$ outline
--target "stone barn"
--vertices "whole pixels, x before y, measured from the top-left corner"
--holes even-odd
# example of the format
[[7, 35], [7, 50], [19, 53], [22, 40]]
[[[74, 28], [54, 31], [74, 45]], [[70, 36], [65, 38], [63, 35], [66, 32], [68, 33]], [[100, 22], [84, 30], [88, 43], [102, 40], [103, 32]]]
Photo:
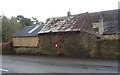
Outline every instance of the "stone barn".
[[41, 30], [41, 31], [37, 33], [39, 33], [38, 37], [39, 35], [39, 44], [40, 42], [39, 47], [40, 51], [42, 54], [55, 55], [60, 55], [71, 56], [75, 56], [88, 57], [93, 56], [97, 54], [96, 51], [96, 42], [97, 40], [100, 36], [94, 32], [94, 30], [92, 26], [93, 26], [92, 24], [91, 17], [89, 13], [82, 13], [84, 14], [80, 14], [75, 16], [70, 16], [70, 15], [66, 17], [54, 18], [49, 19], [49, 20], [46, 24]]
[[13, 46], [15, 50], [17, 53], [20, 53], [25, 54], [23, 53], [27, 54], [28, 52], [32, 54], [32, 53], [36, 52], [37, 49], [39, 45], [38, 38], [38, 33], [42, 28], [44, 25], [37, 25], [33, 26], [28, 26], [23, 29], [23, 30], [12, 36]]

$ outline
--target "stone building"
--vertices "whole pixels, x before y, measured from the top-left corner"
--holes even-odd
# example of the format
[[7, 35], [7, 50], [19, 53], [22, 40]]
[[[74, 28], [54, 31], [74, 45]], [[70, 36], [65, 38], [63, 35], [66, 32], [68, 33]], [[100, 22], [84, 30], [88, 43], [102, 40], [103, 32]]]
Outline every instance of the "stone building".
[[[49, 19], [49, 20], [46, 24], [41, 30], [39, 33], [38, 31], [39, 35], [39, 49], [41, 53], [51, 55], [58, 55], [73, 56], [77, 56], [86, 57], [95, 56], [93, 55], [97, 54], [95, 50], [96, 46], [96, 42], [97, 40], [100, 36], [94, 32], [94, 30], [92, 26], [91, 18], [89, 13], [82, 13], [84, 14], [80, 14], [75, 16], [70, 16], [70, 15], [66, 17], [54, 18]], [[57, 45], [58, 47], [55, 46]]]
[[[47, 20], [46, 24], [37, 29], [37, 26], [32, 28], [32, 29], [26, 31], [26, 28], [24, 32], [28, 34], [23, 37], [29, 37], [29, 38], [22, 40], [24, 41], [20, 45], [20, 41], [23, 36], [22, 37], [20, 36], [24, 34], [19, 33], [14, 36], [13, 37], [13, 46], [14, 46], [17, 53], [20, 54], [38, 54], [57, 55], [73, 56], [88, 57], [96, 57], [100, 56], [111, 57], [116, 57], [117, 49], [119, 48], [115, 47], [118, 45], [117, 40], [99, 40], [102, 38], [118, 38], [119, 33], [118, 28], [119, 27], [118, 22], [118, 10], [110, 10], [112, 11], [107, 11], [91, 13], [85, 13], [81, 14], [73, 15], [72, 16], [70, 12], [68, 12], [68, 15], [64, 17], [56, 17], [47, 19]], [[36, 30], [38, 31], [36, 32], [35, 33], [35, 37], [37, 38], [36, 42], [33, 41], [31, 37], [33, 37], [31, 36], [26, 36]], [[29, 39], [30, 40], [30, 37], [32, 41], [26, 41], [29, 43], [24, 42]], [[111, 46], [114, 45], [115, 44], [115, 46]], [[115, 43], [111, 43], [112, 42], [113, 42]], [[23, 46], [24, 44], [24, 48]]]
[[95, 32], [101, 35], [102, 35], [103, 38], [118, 38], [118, 36], [120, 33], [120, 31], [118, 29], [119, 26], [118, 21], [118, 14], [119, 14], [118, 10], [108, 10], [110, 11], [105, 11], [93, 13], [91, 13], [93, 20], [93, 21], [92, 25], [93, 23], [93, 27], [95, 31]]

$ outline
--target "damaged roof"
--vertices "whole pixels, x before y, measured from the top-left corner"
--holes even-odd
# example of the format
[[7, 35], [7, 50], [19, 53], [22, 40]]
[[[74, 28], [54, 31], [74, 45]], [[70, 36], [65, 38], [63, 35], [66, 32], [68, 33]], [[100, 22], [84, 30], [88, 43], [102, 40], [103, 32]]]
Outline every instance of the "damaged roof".
[[119, 12], [117, 11], [120, 9], [115, 9], [117, 10], [113, 10], [98, 12], [92, 13], [88, 14], [90, 13], [85, 13], [81, 14], [68, 16], [66, 17], [62, 17], [50, 18], [49, 20], [45, 25], [42, 30], [38, 32], [39, 34], [43, 33], [54, 32], [58, 32], [73, 31], [82, 31], [87, 32], [93, 34], [95, 34], [96, 36], [96, 34], [93, 29], [92, 24], [93, 23], [99, 22], [100, 20], [100, 16], [102, 16], [103, 20], [103, 28], [104, 26], [103, 30], [104, 28], [103, 34], [119, 34], [120, 32], [118, 30], [119, 25], [118, 24], [118, 16]]
[[93, 29], [91, 19], [90, 20], [91, 17], [89, 13], [82, 13], [84, 14], [80, 14], [75, 16], [69, 16], [62, 18], [53, 18], [49, 19], [49, 20], [42, 29], [38, 32], [39, 34], [53, 32], [59, 32], [74, 31], [82, 31], [87, 32], [92, 34], [96, 34], [95, 33]]
[[23, 29], [23, 30], [12, 36], [13, 37], [26, 37], [37, 36], [39, 31], [43, 28], [44, 24], [40, 24], [42, 25], [38, 25], [28, 26]]

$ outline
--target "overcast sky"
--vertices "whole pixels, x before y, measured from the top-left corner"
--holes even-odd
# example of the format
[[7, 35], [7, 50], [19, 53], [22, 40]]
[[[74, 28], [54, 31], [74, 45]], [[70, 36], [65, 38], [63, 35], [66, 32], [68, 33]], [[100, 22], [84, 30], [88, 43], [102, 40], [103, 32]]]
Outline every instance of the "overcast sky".
[[0, 9], [1, 13], [0, 14], [2, 14], [2, 13], [6, 16], [10, 17], [13, 16], [22, 15], [28, 18], [35, 17], [39, 20], [41, 21], [45, 21], [47, 19], [45, 18], [58, 17], [65, 16], [67, 15], [67, 11], [71, 10], [71, 14], [78, 14], [86, 12], [96, 12], [108, 10], [118, 9], [118, 4], [119, 0], [0, 0], [1, 4], [0, 5]]

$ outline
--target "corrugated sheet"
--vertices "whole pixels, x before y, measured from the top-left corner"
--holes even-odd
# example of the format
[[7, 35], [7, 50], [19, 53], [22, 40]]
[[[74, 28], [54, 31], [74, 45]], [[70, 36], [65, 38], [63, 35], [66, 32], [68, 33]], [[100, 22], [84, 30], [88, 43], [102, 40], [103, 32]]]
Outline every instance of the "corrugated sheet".
[[[28, 26], [23, 29], [23, 30], [12, 36], [13, 37], [24, 37], [33, 36], [37, 36], [39, 31], [43, 28], [44, 25], [36, 25], [32, 26]], [[36, 28], [36, 29], [35, 30], [35, 28]], [[34, 29], [34, 30], [33, 31], [33, 29]], [[32, 30], [32, 31], [31, 32], [31, 30]], [[30, 32], [32, 33], [29, 33]]]

